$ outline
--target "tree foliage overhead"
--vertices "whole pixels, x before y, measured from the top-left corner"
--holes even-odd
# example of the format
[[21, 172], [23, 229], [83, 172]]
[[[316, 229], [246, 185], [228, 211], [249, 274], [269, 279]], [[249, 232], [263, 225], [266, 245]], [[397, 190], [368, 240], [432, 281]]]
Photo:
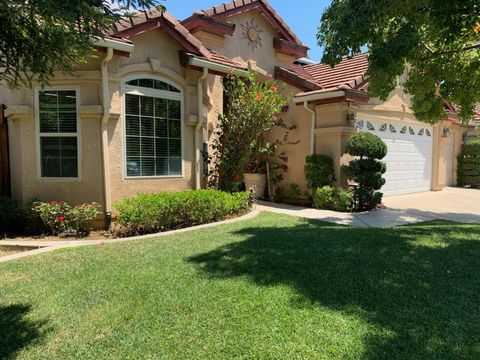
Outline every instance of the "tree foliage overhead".
[[111, 0], [107, 1], [97, 0], [0, 0], [0, 81], [14, 87], [22, 83], [31, 84], [33, 80], [44, 83], [53, 77], [53, 73], [58, 70], [69, 73], [77, 65], [86, 60], [93, 38], [102, 36], [111, 29], [113, 25], [130, 11], [143, 10], [154, 7], [160, 8], [159, 0]]
[[338, 64], [343, 56], [351, 56], [362, 51], [362, 47], [368, 46], [370, 84], [369, 89], [371, 95], [385, 100], [391, 91], [395, 89], [398, 77], [403, 75], [408, 67], [408, 77], [404, 85], [406, 92], [412, 96], [412, 110], [418, 119], [426, 122], [433, 123], [445, 118], [444, 102], [449, 102], [459, 106], [459, 114], [463, 121], [467, 122], [472, 118], [475, 104], [480, 102], [480, 1], [473, 0], [333, 0], [322, 16], [322, 23], [319, 28], [317, 37], [320, 46], [325, 46], [323, 62], [333, 65]]

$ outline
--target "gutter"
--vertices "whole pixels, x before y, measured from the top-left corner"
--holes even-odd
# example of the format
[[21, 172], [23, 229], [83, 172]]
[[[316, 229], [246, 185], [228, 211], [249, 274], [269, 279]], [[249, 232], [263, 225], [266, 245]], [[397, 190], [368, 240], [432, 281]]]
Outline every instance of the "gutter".
[[233, 74], [246, 77], [250, 74], [247, 70], [241, 70], [230, 66], [218, 64], [207, 60], [197, 58], [192, 56], [188, 61], [189, 65], [198, 67], [222, 73], [228, 73], [233, 70]]
[[107, 54], [101, 64], [102, 93], [103, 107], [103, 113], [101, 122], [102, 142], [102, 157], [103, 163], [104, 193], [105, 227], [107, 231], [109, 228], [112, 215], [111, 200], [111, 189], [109, 171], [110, 167], [109, 162], [108, 130], [108, 122], [110, 115], [111, 106], [108, 73], [108, 64], [113, 57], [113, 47], [107, 47]]
[[302, 103], [318, 100], [347, 96], [345, 91], [330, 91], [328, 92], [310, 92], [307, 94], [298, 96], [298, 95], [294, 97], [294, 102], [297, 103]]
[[312, 114], [311, 119], [311, 136], [310, 151], [310, 155], [313, 155], [315, 152], [315, 136], [316, 118], [316, 114], [315, 110], [308, 106], [308, 102], [306, 99], [303, 104], [305, 109]]
[[109, 171], [110, 167], [109, 156], [108, 131], [108, 123], [110, 116], [111, 106], [110, 92], [108, 74], [108, 64], [112, 59], [115, 51], [131, 53], [134, 49], [134, 45], [112, 39], [105, 38], [103, 39], [97, 39], [93, 44], [97, 46], [106, 47], [107, 51], [106, 55], [101, 63], [101, 76], [102, 90], [103, 112], [101, 123], [101, 129], [102, 135], [101, 139], [102, 145], [102, 159], [104, 184], [103, 182], [104, 192], [105, 229], [109, 230], [112, 216], [111, 185]]
[[197, 190], [201, 188], [201, 147], [201, 138], [203, 127], [203, 81], [207, 78], [208, 74], [208, 67], [203, 67], [203, 73], [197, 81], [198, 112], [198, 119], [195, 128], [194, 140], [195, 144], [195, 161], [194, 165], [195, 177], [195, 189]]

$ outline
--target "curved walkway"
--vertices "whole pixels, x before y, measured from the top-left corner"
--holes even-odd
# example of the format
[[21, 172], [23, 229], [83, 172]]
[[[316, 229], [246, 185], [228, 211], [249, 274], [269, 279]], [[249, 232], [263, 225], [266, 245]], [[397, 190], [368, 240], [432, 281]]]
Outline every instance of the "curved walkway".
[[157, 238], [186, 232], [214, 227], [221, 225], [244, 221], [255, 218], [260, 212], [256, 209], [245, 215], [237, 218], [222, 221], [214, 223], [206, 224], [188, 228], [170, 231], [134, 237], [106, 240], [76, 240], [54, 241], [30, 240], [0, 240], [0, 246], [5, 246], [26, 247], [30, 248], [34, 247], [38, 247], [38, 249], [21, 252], [11, 255], [0, 257], [0, 263], [14, 260], [47, 252], [51, 252], [59, 249], [68, 248], [118, 243], [142, 240]]

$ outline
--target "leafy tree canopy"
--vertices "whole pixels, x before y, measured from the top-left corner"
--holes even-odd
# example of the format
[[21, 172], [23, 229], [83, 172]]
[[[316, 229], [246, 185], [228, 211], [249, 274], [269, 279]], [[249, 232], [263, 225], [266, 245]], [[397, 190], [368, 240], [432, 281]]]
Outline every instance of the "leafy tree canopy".
[[317, 37], [320, 46], [325, 46], [323, 62], [333, 65], [338, 64], [343, 56], [351, 56], [361, 51], [364, 46], [368, 46], [370, 84], [369, 89], [371, 95], [385, 100], [397, 84], [397, 80], [408, 68], [408, 77], [404, 84], [405, 89], [412, 97], [412, 109], [418, 119], [426, 122], [433, 123], [445, 118], [444, 103], [449, 102], [459, 106], [459, 114], [463, 121], [467, 122], [472, 118], [475, 104], [480, 102], [480, 1], [473, 0], [333, 0], [322, 16], [322, 23], [319, 28]]
[[148, 9], [154, 7], [161, 8], [159, 0], [27, 0], [0, 0], [0, 80], [12, 87], [18, 86], [22, 83], [31, 84], [33, 80], [45, 83], [52, 78], [54, 71], [59, 70], [69, 73], [77, 65], [84, 61], [89, 52], [90, 46], [94, 38], [103, 36], [120, 19], [127, 16], [128, 12]]

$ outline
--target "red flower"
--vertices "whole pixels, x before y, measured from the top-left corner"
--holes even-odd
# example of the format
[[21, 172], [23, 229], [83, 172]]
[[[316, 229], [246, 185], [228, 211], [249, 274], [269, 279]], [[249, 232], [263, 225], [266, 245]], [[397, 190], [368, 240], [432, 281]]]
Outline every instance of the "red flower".
[[65, 217], [60, 215], [61, 216], [57, 216], [56, 219], [57, 222], [61, 222], [65, 221]]
[[229, 68], [227, 71], [227, 74], [231, 74], [235, 71], [234, 70], [233, 68]]
[[250, 165], [247, 166], [247, 170], [248, 172], [252, 172], [256, 169], [255, 168], [254, 166], [250, 164]]
[[254, 98], [258, 101], [262, 100], [264, 96], [265, 95], [261, 92], [257, 92], [256, 98]]
[[278, 91], [278, 87], [273, 85], [270, 87], [270, 89], [271, 91], [276, 92]]

